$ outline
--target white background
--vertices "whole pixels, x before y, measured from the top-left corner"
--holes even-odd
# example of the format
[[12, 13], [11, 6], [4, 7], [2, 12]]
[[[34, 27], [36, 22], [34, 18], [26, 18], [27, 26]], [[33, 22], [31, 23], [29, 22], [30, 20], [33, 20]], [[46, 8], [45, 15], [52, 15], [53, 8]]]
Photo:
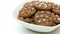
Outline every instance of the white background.
[[[33, 32], [27, 29], [22, 25], [16, 21], [13, 17], [13, 13], [14, 11], [19, 5], [20, 4], [25, 1], [29, 1], [27, 0], [0, 0], [0, 34], [60, 34], [60, 29], [59, 31], [60, 28], [59, 28], [52, 32], [48, 33], [39, 33]], [[49, 1], [53, 1], [52, 2], [54, 1], [56, 4], [56, 2], [60, 3], [60, 1], [58, 0], [51, 0]], [[49, 0], [47, 0], [48, 2]]]

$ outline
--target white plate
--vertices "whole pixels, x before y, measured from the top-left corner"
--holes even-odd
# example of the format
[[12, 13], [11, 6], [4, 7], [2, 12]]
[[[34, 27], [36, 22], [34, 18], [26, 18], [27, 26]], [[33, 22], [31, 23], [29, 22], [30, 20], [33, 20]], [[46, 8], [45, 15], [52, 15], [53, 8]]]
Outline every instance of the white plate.
[[[54, 30], [60, 26], [60, 24], [52, 27], [44, 26], [36, 25], [24, 22], [20, 20], [18, 20], [17, 17], [20, 9], [21, 9], [26, 2], [30, 2], [31, 1], [26, 1], [24, 2], [22, 2], [16, 9], [13, 14], [16, 20], [17, 19], [17, 22], [18, 21], [27, 28], [33, 30], [33, 31], [42, 32], [50, 32]], [[55, 3], [53, 1], [45, 1], [48, 2], [52, 2]], [[58, 2], [54, 4], [60, 4]]]

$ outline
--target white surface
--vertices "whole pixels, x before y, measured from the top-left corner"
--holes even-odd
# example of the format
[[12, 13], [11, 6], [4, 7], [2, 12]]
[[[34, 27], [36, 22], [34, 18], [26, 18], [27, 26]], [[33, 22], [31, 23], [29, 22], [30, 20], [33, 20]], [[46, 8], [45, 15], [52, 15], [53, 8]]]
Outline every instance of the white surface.
[[[12, 14], [17, 6], [19, 6], [20, 3], [22, 3], [23, 1], [25, 1], [25, 0], [0, 0], [0, 34], [60, 34], [60, 27], [55, 30], [56, 31], [50, 32], [50, 33], [36, 33], [36, 32], [33, 32], [25, 28], [23, 25], [22, 25], [13, 18]], [[53, 2], [54, 1], [56, 4], [57, 2], [60, 3], [60, 1], [59, 0], [50, 0], [51, 1]], [[46, 0], [49, 1], [49, 0]], [[27, 0], [26, 0], [27, 1]]]

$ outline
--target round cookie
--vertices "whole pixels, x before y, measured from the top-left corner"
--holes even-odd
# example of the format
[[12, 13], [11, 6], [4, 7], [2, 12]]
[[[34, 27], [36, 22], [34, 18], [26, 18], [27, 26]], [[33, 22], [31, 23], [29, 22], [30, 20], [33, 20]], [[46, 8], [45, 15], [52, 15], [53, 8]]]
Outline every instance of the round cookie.
[[29, 2], [28, 4], [27, 4], [23, 7], [19, 13], [19, 16], [25, 17], [29, 17], [35, 13], [36, 11], [36, 9], [34, 7], [30, 6]]
[[52, 11], [57, 14], [60, 15], [60, 6], [58, 5], [53, 5], [53, 7]]
[[52, 20], [53, 16], [52, 18], [51, 13], [50, 11], [39, 11], [35, 14], [34, 19], [35, 23], [39, 25], [51, 26], [52, 26], [56, 25], [53, 23], [53, 18]]
[[42, 10], [51, 10], [52, 8], [53, 3], [47, 2], [47, 3], [43, 1], [39, 2], [40, 1], [35, 1], [31, 3], [33, 4], [35, 8]]

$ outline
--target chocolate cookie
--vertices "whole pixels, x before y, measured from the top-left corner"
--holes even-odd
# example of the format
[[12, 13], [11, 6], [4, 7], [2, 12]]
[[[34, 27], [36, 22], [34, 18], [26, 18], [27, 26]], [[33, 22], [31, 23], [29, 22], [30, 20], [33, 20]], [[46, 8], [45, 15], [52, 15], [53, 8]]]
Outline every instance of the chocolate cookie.
[[24, 6], [19, 13], [19, 16], [25, 17], [29, 17], [35, 13], [36, 11], [37, 10], [33, 7], [32, 6], [32, 5], [28, 3], [24, 5]]
[[51, 26], [55, 25], [53, 22], [53, 18], [52, 20], [53, 16], [52, 18], [51, 13], [50, 11], [39, 11], [35, 14], [34, 19], [35, 23], [39, 25]]

